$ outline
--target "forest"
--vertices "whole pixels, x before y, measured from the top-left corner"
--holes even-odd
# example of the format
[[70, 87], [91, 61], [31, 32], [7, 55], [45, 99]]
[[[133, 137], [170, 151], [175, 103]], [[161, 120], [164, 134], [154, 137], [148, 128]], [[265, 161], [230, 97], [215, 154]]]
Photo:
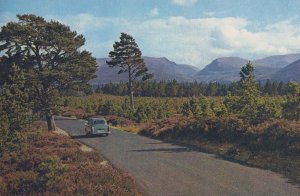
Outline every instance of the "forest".
[[[135, 96], [150, 97], [184, 97], [201, 96], [199, 95], [208, 96], [224, 96], [233, 95], [237, 96], [241, 94], [241, 90], [240, 86], [238, 82], [226, 83], [222, 83], [212, 82], [208, 83], [188, 82], [177, 82], [175, 79], [170, 81], [143, 81], [145, 82], [137, 81], [135, 84]], [[269, 80], [263, 81], [259, 81], [257, 85], [262, 95], [267, 96], [281, 96], [289, 94], [289, 85], [286, 83], [276, 81], [272, 81], [268, 79]], [[92, 85], [96, 93], [101, 93], [122, 96], [127, 95], [128, 89], [126, 83], [110, 83], [98, 85]]]

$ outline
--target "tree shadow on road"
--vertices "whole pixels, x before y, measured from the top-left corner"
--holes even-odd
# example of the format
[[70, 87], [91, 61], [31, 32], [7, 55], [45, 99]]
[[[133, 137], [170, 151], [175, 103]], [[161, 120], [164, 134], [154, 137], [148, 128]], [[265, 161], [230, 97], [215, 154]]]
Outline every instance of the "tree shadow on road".
[[147, 149], [135, 150], [131, 150], [131, 152], [163, 152], [172, 153], [185, 152], [189, 152], [194, 151], [188, 148], [182, 147], [178, 147], [176, 148], [151, 148]]
[[106, 136], [103, 135], [75, 135], [70, 137], [73, 139], [78, 139], [89, 138], [104, 137]]

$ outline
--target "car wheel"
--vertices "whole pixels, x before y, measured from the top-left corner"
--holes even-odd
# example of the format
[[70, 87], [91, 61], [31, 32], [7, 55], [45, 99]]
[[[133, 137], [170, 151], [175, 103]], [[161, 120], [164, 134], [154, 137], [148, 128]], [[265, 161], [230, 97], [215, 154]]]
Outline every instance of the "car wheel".
[[90, 134], [90, 132], [86, 130], [85, 131], [87, 136], [91, 135]]
[[105, 134], [104, 135], [104, 136], [108, 136], [110, 134], [107, 133]]

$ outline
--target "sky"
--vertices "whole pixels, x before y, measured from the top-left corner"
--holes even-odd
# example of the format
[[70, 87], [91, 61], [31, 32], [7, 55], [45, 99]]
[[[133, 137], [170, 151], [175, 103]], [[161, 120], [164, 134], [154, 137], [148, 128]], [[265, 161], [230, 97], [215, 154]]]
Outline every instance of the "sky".
[[165, 57], [177, 63], [193, 65], [202, 68], [216, 58], [230, 56], [236, 56], [252, 60], [272, 55], [295, 53], [300, 52], [300, 0], [0, 0], [0, 25], [2, 26], [11, 21], [17, 21], [16, 14], [34, 14], [43, 17], [48, 20], [53, 19], [70, 26], [72, 30], [84, 35], [86, 42], [83, 48], [91, 52], [96, 58], [107, 57], [112, 48], [113, 43], [119, 40], [120, 32], [126, 32], [134, 37], [144, 56]]

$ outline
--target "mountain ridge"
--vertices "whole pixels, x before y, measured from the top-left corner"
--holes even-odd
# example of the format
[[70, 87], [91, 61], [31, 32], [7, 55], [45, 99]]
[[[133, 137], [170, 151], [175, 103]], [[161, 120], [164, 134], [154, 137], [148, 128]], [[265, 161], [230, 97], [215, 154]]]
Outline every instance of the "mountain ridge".
[[286, 82], [293, 81], [300, 82], [300, 60], [298, 60], [286, 66], [278, 71], [272, 76], [272, 80], [274, 80]]
[[[154, 74], [154, 80], [160, 81], [163, 80], [172, 80], [174, 79], [180, 82], [191, 82], [195, 81], [208, 83], [209, 82], [214, 82], [227, 83], [239, 80], [239, 74], [241, 67], [245, 65], [248, 61], [252, 62], [255, 68], [255, 75], [257, 80], [264, 81], [268, 79], [282, 81], [286, 82], [290, 80], [296, 80], [300, 77], [297, 77], [300, 73], [298, 69], [300, 62], [294, 65], [288, 66], [291, 64], [299, 60], [300, 60], [300, 53], [293, 53], [295, 54], [277, 55], [269, 56], [264, 58], [251, 61], [240, 57], [223, 57], [217, 58], [200, 70], [200, 69], [194, 66], [185, 64], [178, 64], [164, 57], [156, 57], [142, 56], [150, 73]], [[97, 72], [97, 77], [89, 82], [94, 85], [97, 84], [127, 82], [127, 74], [118, 74], [118, 67], [111, 68], [105, 62], [110, 58], [97, 58], [98, 69]]]

